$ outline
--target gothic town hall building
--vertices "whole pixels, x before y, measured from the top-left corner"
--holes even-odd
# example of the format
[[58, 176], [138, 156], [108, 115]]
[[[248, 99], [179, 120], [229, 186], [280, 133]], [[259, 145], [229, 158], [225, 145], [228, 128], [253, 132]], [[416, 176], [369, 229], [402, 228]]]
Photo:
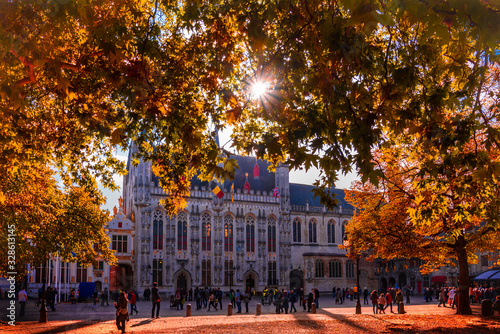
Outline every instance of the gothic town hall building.
[[[167, 195], [159, 186], [158, 179], [151, 171], [151, 163], [142, 161], [137, 165], [132, 165], [130, 156], [135, 151], [132, 145], [127, 164], [129, 169], [123, 183], [123, 205], [108, 226], [113, 248], [117, 250], [118, 266], [110, 268], [110, 289], [123, 288], [133, 288], [140, 291], [157, 281], [161, 292], [170, 293], [179, 288], [193, 288], [199, 286], [210, 286], [219, 287], [224, 291], [234, 288], [262, 291], [266, 285], [284, 288], [302, 287], [307, 291], [315, 286], [321, 291], [331, 291], [332, 287], [353, 287], [356, 281], [355, 265], [338, 246], [343, 240], [344, 226], [353, 214], [353, 208], [345, 202], [343, 190], [335, 190], [340, 205], [332, 212], [320, 205], [319, 199], [311, 192], [314, 187], [290, 182], [288, 167], [278, 166], [275, 173], [268, 172], [268, 162], [249, 157], [236, 156], [239, 166], [234, 181], [228, 181], [221, 186], [224, 195], [221, 199], [212, 192], [213, 184], [193, 179], [187, 208], [170, 218], [158, 203]], [[360, 287], [377, 288], [377, 283], [373, 266], [362, 261], [360, 276]], [[234, 182], [234, 196], [231, 190]]]

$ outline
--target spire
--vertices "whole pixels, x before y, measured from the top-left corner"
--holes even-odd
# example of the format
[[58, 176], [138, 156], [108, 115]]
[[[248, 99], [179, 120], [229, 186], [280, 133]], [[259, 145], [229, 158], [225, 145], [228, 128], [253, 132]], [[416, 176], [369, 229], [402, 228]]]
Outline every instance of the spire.
[[244, 182], [243, 190], [247, 190], [248, 192], [249, 193], [250, 193], [250, 189], [251, 189], [250, 185], [248, 181], [248, 173], [245, 173], [246, 179], [245, 184]]
[[253, 168], [253, 177], [256, 181], [257, 180], [259, 179], [259, 167], [257, 162], [256, 162]]

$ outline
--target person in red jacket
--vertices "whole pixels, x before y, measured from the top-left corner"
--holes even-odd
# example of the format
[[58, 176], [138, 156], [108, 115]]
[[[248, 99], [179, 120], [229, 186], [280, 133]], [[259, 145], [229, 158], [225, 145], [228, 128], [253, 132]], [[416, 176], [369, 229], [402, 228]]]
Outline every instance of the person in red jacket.
[[136, 307], [136, 297], [134, 292], [132, 291], [134, 290], [130, 290], [129, 293], [129, 302], [131, 307], [131, 311], [130, 314], [133, 315], [134, 309], [137, 315], [138, 313], [138, 311]]
[[385, 307], [384, 310], [388, 307], [390, 306], [390, 312], [393, 313], [394, 313], [393, 310], [392, 305], [393, 307], [393, 302], [391, 294], [390, 295], [390, 290], [389, 290], [385, 297], [386, 297], [386, 302], [387, 302]]

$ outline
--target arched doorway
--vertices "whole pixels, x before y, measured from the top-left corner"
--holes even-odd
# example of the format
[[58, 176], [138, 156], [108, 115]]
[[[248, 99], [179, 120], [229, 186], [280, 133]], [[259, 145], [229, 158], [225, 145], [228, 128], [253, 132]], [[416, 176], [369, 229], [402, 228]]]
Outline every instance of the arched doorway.
[[290, 289], [303, 288], [304, 288], [304, 282], [303, 273], [301, 270], [295, 269], [290, 272]]
[[403, 288], [403, 287], [407, 286], [408, 282], [407, 281], [407, 277], [406, 273], [400, 273], [399, 276], [399, 288]]
[[175, 290], [180, 289], [185, 291], [186, 293], [191, 287], [192, 283], [191, 276], [189, 272], [183, 269], [179, 270], [174, 276], [174, 280], [175, 284], [174, 288]]
[[380, 290], [385, 292], [386, 290], [387, 292], [387, 279], [385, 278], [381, 278], [380, 283]]
[[176, 283], [177, 289], [182, 289], [187, 290], [187, 278], [185, 273], [181, 273], [177, 278], [177, 282]]
[[256, 285], [258, 281], [258, 277], [256, 273], [252, 271], [245, 275], [244, 284], [245, 284], [244, 289], [246, 290], [243, 290], [248, 292], [252, 291], [256, 291], [257, 287]]
[[100, 281], [96, 281], [95, 283], [95, 287], [99, 294], [101, 294], [102, 290], [102, 282]]
[[391, 288], [396, 286], [396, 281], [394, 277], [390, 277], [389, 280], [388, 286], [391, 287]]

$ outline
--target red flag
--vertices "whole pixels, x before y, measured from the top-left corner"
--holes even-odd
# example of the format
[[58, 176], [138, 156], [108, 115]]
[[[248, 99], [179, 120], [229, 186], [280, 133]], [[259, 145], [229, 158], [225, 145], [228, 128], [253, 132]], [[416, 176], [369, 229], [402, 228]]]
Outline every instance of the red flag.
[[277, 185], [273, 190], [273, 195], [275, 198], [279, 198], [279, 191]]

